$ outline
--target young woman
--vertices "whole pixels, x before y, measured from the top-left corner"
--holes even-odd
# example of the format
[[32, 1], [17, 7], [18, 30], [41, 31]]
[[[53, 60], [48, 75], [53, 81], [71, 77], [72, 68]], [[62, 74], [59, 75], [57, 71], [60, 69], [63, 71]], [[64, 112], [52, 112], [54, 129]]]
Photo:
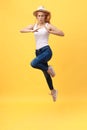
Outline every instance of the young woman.
[[64, 35], [63, 31], [62, 31], [55, 27], [51, 24], [50, 23], [51, 13], [48, 11], [42, 6], [40, 6], [37, 10], [33, 12], [33, 14], [36, 18], [37, 19], [37, 23], [34, 24], [24, 28], [21, 30], [19, 31], [22, 33], [26, 33], [30, 32], [34, 33], [36, 44], [36, 48], [35, 52], [36, 56], [33, 60], [32, 59], [31, 66], [34, 68], [42, 70], [43, 73], [46, 79], [49, 89], [50, 89], [53, 100], [54, 101], [56, 101], [57, 97], [57, 90], [55, 89], [54, 88], [52, 81], [52, 77], [56, 76], [55, 75], [55, 73], [52, 67], [48, 65], [48, 61], [51, 59], [52, 55], [52, 51], [48, 43], [49, 34], [52, 34], [60, 36], [64, 36]]

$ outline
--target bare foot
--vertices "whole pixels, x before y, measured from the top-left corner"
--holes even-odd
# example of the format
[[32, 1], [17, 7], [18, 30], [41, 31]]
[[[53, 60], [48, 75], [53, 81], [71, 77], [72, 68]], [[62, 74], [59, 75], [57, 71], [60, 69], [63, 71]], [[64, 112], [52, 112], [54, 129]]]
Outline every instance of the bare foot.
[[58, 91], [54, 89], [51, 91], [51, 93], [54, 103], [57, 99]]

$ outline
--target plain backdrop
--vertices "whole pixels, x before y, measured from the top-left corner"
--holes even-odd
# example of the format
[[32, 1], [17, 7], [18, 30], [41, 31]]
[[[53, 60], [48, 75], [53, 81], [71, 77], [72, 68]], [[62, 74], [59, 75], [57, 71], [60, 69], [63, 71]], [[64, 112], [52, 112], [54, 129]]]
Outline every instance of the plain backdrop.
[[[25, 130], [32, 129], [30, 130], [38, 129], [36, 130], [53, 129], [58, 130], [59, 127], [60, 130], [67, 129], [75, 129], [79, 130], [84, 128], [84, 130], [87, 128], [86, 122], [87, 118], [87, 57], [87, 9], [86, 4], [87, 6], [87, 0], [72, 0], [74, 1], [68, 0], [60, 0], [62, 1], [57, 0], [53, 1], [47, 0], [31, 0], [33, 1], [25, 0], [0, 0], [0, 107], [0, 112], [1, 114], [0, 119], [2, 126], [0, 124], [1, 130]], [[32, 14], [40, 5], [44, 5], [46, 9], [50, 11], [52, 16], [51, 21], [52, 24], [63, 31], [66, 35], [64, 37], [56, 36], [51, 34], [49, 38], [49, 44], [53, 51], [53, 56], [49, 64], [52, 65], [56, 73], [56, 77], [53, 80], [54, 87], [59, 90], [58, 97], [58, 101], [54, 104], [51, 97], [49, 95], [50, 92], [42, 72], [39, 70], [33, 69], [30, 65], [31, 60], [35, 57], [35, 43], [33, 33], [27, 33], [21, 34], [19, 30], [25, 27], [36, 22], [36, 18]]]

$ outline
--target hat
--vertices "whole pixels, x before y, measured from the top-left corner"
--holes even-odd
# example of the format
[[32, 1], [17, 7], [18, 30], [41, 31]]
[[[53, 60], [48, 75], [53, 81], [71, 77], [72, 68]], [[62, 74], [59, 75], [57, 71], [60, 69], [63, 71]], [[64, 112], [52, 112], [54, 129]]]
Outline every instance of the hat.
[[39, 13], [39, 11], [47, 13], [49, 16], [50, 14], [50, 12], [43, 7], [45, 6], [41, 6], [37, 8], [37, 10], [33, 12], [33, 14], [35, 17], [38, 11]]

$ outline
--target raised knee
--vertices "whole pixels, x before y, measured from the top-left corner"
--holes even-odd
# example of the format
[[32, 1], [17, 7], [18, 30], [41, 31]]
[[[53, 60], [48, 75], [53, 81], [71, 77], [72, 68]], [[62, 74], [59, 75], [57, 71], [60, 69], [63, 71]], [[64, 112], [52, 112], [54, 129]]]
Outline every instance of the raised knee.
[[30, 64], [33, 68], [36, 68], [36, 64], [33, 60]]
[[34, 67], [34, 63], [32, 62], [29, 64], [33, 67]]

